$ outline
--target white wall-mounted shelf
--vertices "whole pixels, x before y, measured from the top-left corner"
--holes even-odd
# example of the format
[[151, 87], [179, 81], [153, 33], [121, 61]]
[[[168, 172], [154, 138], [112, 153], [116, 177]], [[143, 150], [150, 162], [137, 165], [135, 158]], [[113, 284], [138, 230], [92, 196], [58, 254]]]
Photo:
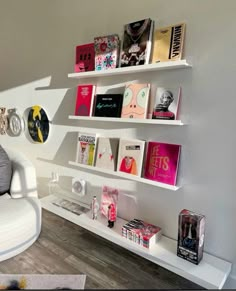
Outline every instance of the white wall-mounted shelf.
[[85, 116], [81, 116], [71, 115], [70, 114], [69, 119], [74, 120], [93, 121], [98, 121], [115, 122], [120, 123], [147, 124], [166, 125], [184, 125], [184, 123], [180, 120], [173, 120], [147, 119], [143, 119], [123, 118], [119, 118], [103, 117]]
[[173, 61], [163, 62], [152, 64], [143, 65], [126, 67], [112, 69], [108, 70], [98, 71], [93, 71], [74, 73], [70, 73], [68, 74], [68, 78], [79, 78], [77, 79], [85, 78], [102, 77], [119, 75], [128, 74], [140, 73], [145, 72], [162, 70], [190, 68], [192, 66], [185, 60], [181, 60], [177, 61]]
[[113, 171], [97, 167], [93, 166], [86, 165], [71, 161], [69, 161], [69, 164], [73, 166], [79, 167], [81, 168], [90, 170], [115, 176], [139, 182], [151, 185], [162, 188], [175, 191], [179, 189], [181, 187], [179, 186], [175, 186], [163, 183], [158, 182], [140, 177], [134, 175], [121, 172]]
[[230, 273], [232, 264], [228, 262], [208, 254], [204, 253], [203, 258], [199, 265], [195, 265], [176, 256], [177, 248], [177, 241], [163, 236], [161, 239], [154, 247], [149, 250], [121, 236], [121, 232], [122, 226], [128, 221], [118, 218], [113, 229], [107, 228], [107, 222], [106, 218], [99, 216], [97, 220], [92, 220], [90, 214], [86, 214], [76, 215], [62, 208], [56, 206], [52, 204], [52, 201], [56, 199], [56, 196], [51, 195], [41, 199], [42, 207], [47, 210], [52, 212], [86, 229], [112, 242], [161, 266], [187, 279], [188, 279], [201, 286], [208, 289], [221, 289]]

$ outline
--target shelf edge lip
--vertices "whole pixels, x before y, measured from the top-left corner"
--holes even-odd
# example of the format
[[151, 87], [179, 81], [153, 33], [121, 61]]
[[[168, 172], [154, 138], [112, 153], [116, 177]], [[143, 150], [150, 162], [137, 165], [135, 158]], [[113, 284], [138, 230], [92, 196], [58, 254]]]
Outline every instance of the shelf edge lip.
[[191, 68], [192, 66], [191, 61], [190, 63], [185, 59], [182, 60], [162, 62], [158, 63], [135, 66], [125, 67], [120, 67], [108, 70], [98, 71], [77, 72], [71, 73], [68, 74], [68, 78], [81, 78], [102, 77], [116, 75], [124, 74], [141, 73], [143, 72], [154, 71], [172, 69]]
[[93, 166], [84, 165], [73, 161], [69, 161], [68, 163], [73, 166], [74, 166], [90, 170], [106, 174], [115, 176], [133, 181], [135, 181], [151, 185], [162, 188], [174, 191], [176, 191], [182, 187], [180, 186], [175, 186], [151, 180], [145, 178], [127, 174], [126, 173], [122, 173], [115, 171], [114, 172], [104, 169]]
[[76, 120], [93, 121], [105, 121], [121, 123], [145, 124], [162, 125], [177, 125], [179, 126], [186, 125], [186, 123], [184, 123], [180, 120], [166, 120], [144, 119], [132, 119], [127, 118], [127, 119], [115, 117], [114, 118], [110, 117], [104, 117], [86, 116], [88, 117], [83, 116], [69, 115], [68, 118], [72, 120]]

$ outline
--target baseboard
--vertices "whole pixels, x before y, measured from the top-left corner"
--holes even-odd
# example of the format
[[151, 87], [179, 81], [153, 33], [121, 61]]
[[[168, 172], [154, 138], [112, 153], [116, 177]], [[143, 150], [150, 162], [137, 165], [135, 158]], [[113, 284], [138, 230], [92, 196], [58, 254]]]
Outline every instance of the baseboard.
[[230, 274], [223, 287], [223, 289], [236, 289], [236, 275], [234, 274]]

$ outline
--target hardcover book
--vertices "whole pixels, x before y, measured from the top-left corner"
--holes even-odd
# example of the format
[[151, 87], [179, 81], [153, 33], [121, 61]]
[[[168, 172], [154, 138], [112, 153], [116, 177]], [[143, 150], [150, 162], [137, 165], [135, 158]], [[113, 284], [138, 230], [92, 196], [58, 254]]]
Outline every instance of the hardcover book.
[[185, 23], [180, 23], [182, 24], [179, 24], [162, 28], [156, 30], [154, 34], [154, 43], [153, 48], [152, 63], [167, 61], [171, 61], [180, 60], [182, 57], [184, 40], [185, 32]]
[[74, 71], [76, 72], [80, 72], [93, 71], [94, 69], [94, 60], [95, 54], [94, 47], [94, 43], [88, 43], [90, 44], [85, 44], [77, 46], [76, 45], [75, 52], [75, 62]]
[[93, 113], [94, 116], [103, 117], [119, 117], [121, 116], [121, 112], [123, 100], [123, 95], [121, 94], [98, 94], [95, 96], [94, 115]]
[[113, 203], [114, 204], [116, 209], [116, 214], [117, 212], [117, 208], [118, 196], [119, 192], [117, 188], [115, 188], [107, 186], [103, 186], [102, 188], [101, 205], [100, 210], [101, 208], [101, 214], [108, 218], [108, 206]]
[[95, 59], [95, 70], [99, 71], [102, 70], [113, 69], [117, 67], [118, 67], [119, 63], [120, 43], [119, 37], [117, 34], [107, 35], [109, 36], [95, 37], [94, 39]]
[[79, 163], [86, 165], [91, 165], [91, 167], [94, 163], [94, 159], [96, 142], [96, 134], [85, 133], [79, 132], [78, 137], [77, 143], [77, 147], [76, 162]]
[[121, 52], [120, 61], [121, 67], [133, 66], [147, 64], [149, 63], [151, 51], [153, 32], [154, 22], [149, 18], [126, 24], [124, 27], [123, 43]]
[[158, 119], [173, 120], [177, 119], [178, 115], [178, 109], [180, 96], [180, 92], [181, 92], [180, 88], [168, 88], [158, 87], [156, 91], [156, 92], [153, 109], [152, 110], [152, 119]]
[[197, 265], [198, 265], [201, 260], [203, 256], [204, 241], [205, 231], [205, 216], [188, 210], [184, 209], [179, 213], [178, 232], [177, 257], [178, 256]]
[[142, 172], [143, 158], [145, 146], [145, 141], [139, 140], [132, 140], [120, 139], [118, 155], [118, 158], [117, 171], [123, 172], [134, 175], [139, 176], [141, 176]]
[[181, 146], [176, 144], [172, 144], [150, 141], [147, 145], [147, 150], [145, 162], [145, 166], [144, 177], [148, 179], [172, 185], [176, 185], [177, 176], [179, 161]]
[[155, 225], [151, 224], [139, 219], [134, 219], [126, 223], [122, 228], [122, 236], [146, 248], [150, 248], [154, 246], [161, 237], [162, 233], [162, 229], [159, 227]]
[[137, 84], [134, 83], [126, 85], [126, 87], [124, 93], [121, 116], [123, 118], [133, 118], [144, 119], [147, 117], [148, 105], [149, 101], [150, 85], [149, 83], [141, 84]]
[[103, 137], [99, 137], [97, 141], [97, 151], [96, 157], [95, 166], [101, 168], [109, 169], [113, 171], [116, 171], [118, 153], [119, 139], [117, 138]]
[[74, 114], [78, 116], [91, 116], [92, 114], [93, 106], [93, 102], [96, 86], [94, 85], [89, 84], [87, 85], [81, 85], [77, 86], [77, 95], [76, 99], [75, 112]]

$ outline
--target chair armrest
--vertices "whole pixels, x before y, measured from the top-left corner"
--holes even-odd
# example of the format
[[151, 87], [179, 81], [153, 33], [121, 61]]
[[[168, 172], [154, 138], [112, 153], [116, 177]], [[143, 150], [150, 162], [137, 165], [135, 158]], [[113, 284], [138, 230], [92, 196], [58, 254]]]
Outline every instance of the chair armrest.
[[35, 168], [31, 161], [21, 153], [6, 149], [6, 151], [9, 157], [12, 162], [12, 168], [13, 170], [10, 191], [12, 198], [33, 197], [38, 197], [37, 188], [37, 184], [36, 173]]

